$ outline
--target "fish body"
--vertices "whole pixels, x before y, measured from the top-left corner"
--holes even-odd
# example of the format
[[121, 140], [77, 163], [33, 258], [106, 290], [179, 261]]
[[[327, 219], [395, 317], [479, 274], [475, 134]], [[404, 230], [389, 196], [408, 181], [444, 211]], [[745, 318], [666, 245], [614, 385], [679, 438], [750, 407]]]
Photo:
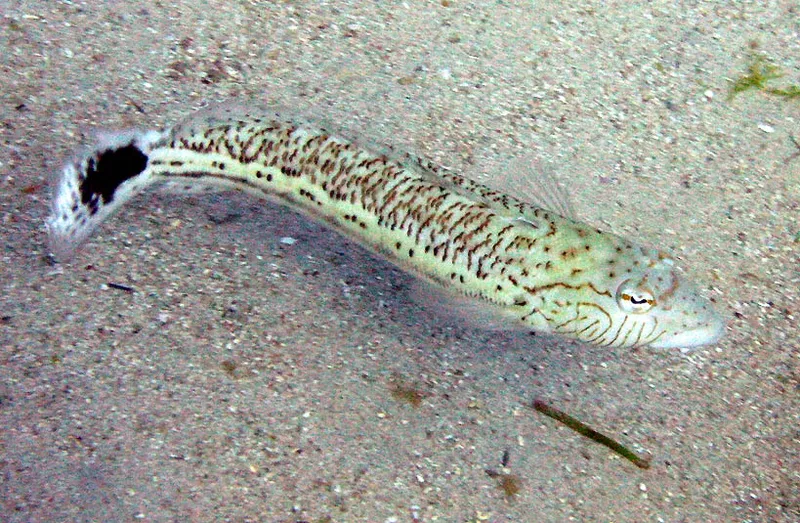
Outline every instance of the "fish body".
[[418, 158], [381, 153], [313, 125], [296, 121], [276, 112], [218, 111], [203, 113], [165, 131], [133, 131], [103, 138], [97, 145], [64, 167], [47, 224], [54, 254], [68, 255], [103, 221], [136, 194], [155, 186], [191, 193], [213, 190], [239, 190], [287, 205], [327, 225], [418, 276], [454, 294], [470, 298], [524, 328], [561, 335], [597, 345], [622, 347], [689, 348], [715, 342], [725, 329], [721, 317], [678, 272], [671, 256], [497, 191]]

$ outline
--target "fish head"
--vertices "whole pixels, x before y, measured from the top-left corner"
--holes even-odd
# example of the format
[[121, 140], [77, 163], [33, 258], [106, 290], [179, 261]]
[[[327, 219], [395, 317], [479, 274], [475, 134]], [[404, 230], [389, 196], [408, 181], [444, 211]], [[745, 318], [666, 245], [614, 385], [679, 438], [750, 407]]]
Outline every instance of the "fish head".
[[642, 325], [642, 335], [634, 345], [660, 349], [689, 349], [714, 343], [720, 339], [725, 330], [725, 322], [709, 300], [701, 296], [694, 285], [682, 274], [671, 256], [655, 250], [643, 249], [643, 256], [633, 269], [629, 268], [615, 283], [613, 295], [615, 306], [612, 315], [618, 318], [613, 322], [623, 330], [623, 324]]
[[[709, 300], [703, 297], [677, 266], [673, 257], [656, 249], [643, 247], [612, 234], [584, 230], [584, 234], [578, 238], [586, 242], [584, 248], [572, 248], [577, 255], [564, 259], [561, 265], [553, 264], [553, 278], [546, 284], [528, 287], [538, 300], [531, 303], [535, 312], [528, 309], [527, 322], [547, 331], [553, 332], [594, 345], [616, 347], [648, 347], [656, 349], [690, 349], [716, 342], [724, 334], [725, 322]], [[559, 244], [554, 250], [564, 255], [571, 250]], [[574, 238], [567, 239], [574, 246]]]

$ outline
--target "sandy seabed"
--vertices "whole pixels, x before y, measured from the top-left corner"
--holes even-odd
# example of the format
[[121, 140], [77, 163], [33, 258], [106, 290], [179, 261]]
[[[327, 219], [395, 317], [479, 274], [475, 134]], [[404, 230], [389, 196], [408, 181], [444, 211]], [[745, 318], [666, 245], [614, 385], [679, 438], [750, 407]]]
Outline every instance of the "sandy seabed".
[[[753, 91], [728, 100], [730, 80], [745, 74], [754, 52], [768, 55], [786, 74], [775, 85], [800, 84], [800, 9], [795, 2], [581, 2], [340, 2], [104, 2], [7, 0], [0, 3], [2, 291], [0, 299], [0, 505], [3, 521], [504, 522], [787, 522], [800, 520], [800, 340], [800, 150], [800, 104]], [[394, 143], [479, 179], [519, 192], [520, 169], [543, 162], [568, 186], [582, 220], [672, 252], [731, 321], [721, 343], [692, 353], [609, 350], [523, 333], [489, 333], [432, 313], [413, 301], [412, 278], [320, 226], [275, 206], [237, 196], [183, 197], [147, 194], [109, 221], [68, 264], [49, 264], [44, 229], [52, 174], [96, 129], [167, 126], [207, 103], [251, 99], [310, 112], [378, 143]], [[652, 457], [652, 468], [644, 471], [528, 407], [533, 398], [544, 399]], [[519, 492], [508, 497], [488, 470], [518, 478]], [[396, 391], [400, 382], [420, 392], [418, 404]]]

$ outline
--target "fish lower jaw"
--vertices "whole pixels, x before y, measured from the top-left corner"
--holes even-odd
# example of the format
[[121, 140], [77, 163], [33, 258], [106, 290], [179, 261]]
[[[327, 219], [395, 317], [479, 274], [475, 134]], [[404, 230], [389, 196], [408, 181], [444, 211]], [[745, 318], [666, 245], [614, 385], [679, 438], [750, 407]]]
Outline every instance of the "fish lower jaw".
[[721, 319], [707, 325], [693, 329], [680, 332], [659, 339], [649, 344], [649, 347], [655, 349], [674, 349], [689, 350], [716, 343], [722, 336], [725, 330], [725, 324]]

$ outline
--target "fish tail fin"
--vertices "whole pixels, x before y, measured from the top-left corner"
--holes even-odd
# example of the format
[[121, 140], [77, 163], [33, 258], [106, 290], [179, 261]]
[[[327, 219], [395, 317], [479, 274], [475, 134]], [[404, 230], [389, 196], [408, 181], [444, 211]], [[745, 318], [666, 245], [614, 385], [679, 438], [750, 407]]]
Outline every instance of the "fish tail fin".
[[48, 233], [50, 253], [59, 260], [69, 259], [82, 242], [106, 219], [129, 200], [155, 182], [155, 178], [149, 168], [150, 153], [167, 137], [169, 132], [131, 130], [122, 132], [98, 134], [95, 144], [77, 156], [62, 168], [55, 186], [50, 215], [45, 222]]

